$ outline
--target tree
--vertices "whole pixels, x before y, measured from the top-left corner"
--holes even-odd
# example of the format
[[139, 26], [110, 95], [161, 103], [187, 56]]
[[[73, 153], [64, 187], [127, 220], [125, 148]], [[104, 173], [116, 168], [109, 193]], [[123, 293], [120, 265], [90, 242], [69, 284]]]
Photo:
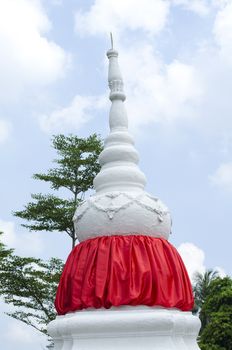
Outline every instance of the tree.
[[206, 299], [210, 292], [211, 288], [211, 283], [214, 279], [218, 277], [218, 272], [211, 269], [209, 269], [203, 274], [202, 274], [198, 272], [195, 273], [193, 280], [193, 288], [195, 303], [194, 309], [194, 313], [200, 312], [201, 326], [201, 332], [204, 327], [205, 327], [206, 321], [206, 316], [203, 311], [201, 311], [203, 305]]
[[17, 211], [13, 214], [27, 221], [30, 223], [21, 225], [32, 231], [52, 231], [65, 232], [72, 238], [72, 247], [75, 247], [76, 237], [72, 219], [76, 208], [83, 200], [86, 192], [93, 187], [93, 179], [100, 170], [100, 166], [98, 162], [98, 157], [103, 148], [101, 139], [95, 134], [85, 138], [79, 138], [73, 135], [67, 136], [61, 135], [53, 136], [52, 144], [59, 157], [54, 161], [57, 165], [57, 167], [49, 169], [47, 173], [43, 174], [34, 174], [34, 179], [44, 181], [49, 183], [52, 190], [59, 191], [57, 190], [67, 189], [71, 197], [65, 199], [59, 196], [52, 194], [32, 194], [33, 201], [28, 203], [22, 211]]
[[207, 296], [201, 310], [206, 316], [206, 324], [200, 335], [200, 346], [202, 350], [232, 350], [232, 279], [228, 277], [223, 278], [217, 278], [213, 280], [210, 284], [210, 291]]
[[[68, 136], [60, 135], [53, 137], [52, 142], [54, 148], [59, 157], [54, 161], [57, 166], [49, 170], [44, 174], [34, 174], [35, 179], [44, 181], [49, 183], [52, 190], [57, 191], [67, 189], [69, 194], [69, 198], [54, 195], [54, 193], [45, 194], [32, 194], [33, 201], [29, 203], [25, 206], [24, 210], [15, 212], [15, 216], [20, 217], [28, 222], [22, 225], [32, 231], [52, 231], [65, 232], [72, 238], [72, 246], [74, 246], [76, 240], [74, 228], [72, 220], [75, 209], [81, 202], [84, 198], [86, 192], [93, 187], [93, 179], [99, 171], [100, 167], [97, 160], [102, 148], [102, 141], [95, 133], [86, 139], [77, 137], [72, 135]], [[47, 335], [46, 327], [48, 322], [54, 319], [56, 315], [54, 307], [54, 301], [57, 287], [63, 266], [63, 262], [59, 259], [53, 258], [47, 261], [30, 257], [20, 257], [14, 254], [13, 249], [7, 249], [5, 245], [0, 240], [0, 294], [6, 303], [14, 306], [15, 310], [7, 314]]]
[[46, 325], [57, 316], [54, 306], [54, 301], [57, 287], [63, 267], [63, 260], [52, 258], [47, 262], [30, 257], [20, 257], [14, 254], [13, 249], [7, 249], [5, 245], [0, 241], [0, 294], [5, 302], [6, 303], [15, 306], [15, 310], [6, 314], [11, 317], [31, 326], [42, 333], [47, 335]]

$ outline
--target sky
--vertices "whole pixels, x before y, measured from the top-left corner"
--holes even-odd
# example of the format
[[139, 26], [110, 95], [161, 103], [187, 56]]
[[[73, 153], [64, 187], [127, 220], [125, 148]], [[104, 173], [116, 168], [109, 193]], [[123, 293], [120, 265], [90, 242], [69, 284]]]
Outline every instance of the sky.
[[[31, 193], [49, 193], [48, 185], [32, 179], [32, 174], [45, 171], [53, 166], [52, 161], [56, 156], [51, 147], [51, 136], [61, 133], [86, 137], [95, 131], [104, 138], [108, 132], [108, 115], [110, 104], [108, 99], [106, 51], [110, 48], [109, 32], [113, 32], [115, 48], [119, 51], [119, 62], [124, 79], [130, 132], [134, 135], [136, 147], [140, 155], [140, 166], [147, 178], [146, 190], [161, 199], [169, 208], [172, 214], [173, 224], [170, 242], [178, 248], [191, 277], [195, 271], [203, 272], [208, 268], [218, 269], [221, 275], [232, 274], [231, 250], [232, 180], [232, 0], [224, 0], [54, 0], [0, 0], [0, 166], [1, 170], [0, 193], [0, 230], [4, 232], [4, 242], [22, 256], [34, 256], [47, 259], [53, 256], [66, 259], [71, 247], [71, 240], [62, 233], [30, 233], [21, 226], [22, 221], [12, 215], [12, 211], [21, 210], [30, 199]], [[45, 339], [26, 326], [0, 313], [0, 333], [5, 350], [12, 350], [17, 346], [17, 350], [44, 349]], [[1, 311], [7, 311], [7, 307], [1, 302]]]

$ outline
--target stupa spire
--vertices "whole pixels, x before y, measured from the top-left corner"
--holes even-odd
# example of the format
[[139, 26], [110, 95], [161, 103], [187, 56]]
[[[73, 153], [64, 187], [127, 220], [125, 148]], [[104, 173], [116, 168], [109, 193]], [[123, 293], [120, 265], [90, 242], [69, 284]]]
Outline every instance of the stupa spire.
[[113, 39], [111, 33], [111, 49], [107, 51], [107, 56], [109, 60], [108, 79], [108, 83], [110, 90], [109, 98], [112, 103], [110, 110], [109, 117], [110, 135], [105, 139], [104, 149], [100, 155], [99, 160], [101, 166], [101, 170], [94, 180], [94, 185], [96, 192], [102, 192], [128, 190], [139, 191], [143, 190], [146, 183], [146, 178], [142, 171], [138, 168], [139, 156], [137, 151], [134, 146], [134, 142], [132, 137], [128, 131], [128, 118], [124, 102], [126, 98], [123, 87], [123, 80], [118, 61], [118, 53], [113, 46]]
[[171, 218], [168, 208], [157, 198], [145, 192], [144, 188], [146, 183], [146, 179], [144, 173], [138, 168], [139, 156], [135, 148], [133, 138], [128, 130], [128, 119], [124, 101], [126, 98], [123, 87], [123, 80], [118, 61], [118, 53], [114, 48], [112, 39], [111, 41], [111, 49], [107, 51], [107, 56], [109, 60], [108, 78], [108, 82], [110, 90], [109, 98], [112, 103], [109, 114], [109, 119], [110, 133], [106, 138], [104, 144], [104, 148], [99, 157], [99, 162], [102, 168], [95, 178], [93, 184], [96, 192], [79, 206], [78, 206], [73, 219], [77, 236], [79, 241], [98, 236], [109, 235], [138, 235], [142, 234], [151, 236], [168, 238], [171, 230]]
[[137, 165], [139, 158], [127, 126], [127, 116], [124, 104], [125, 96], [123, 89], [123, 82], [118, 63], [118, 54], [113, 46], [107, 53], [109, 60], [109, 81], [111, 106], [110, 115], [110, 134], [106, 139], [104, 149], [100, 156], [101, 171], [94, 180], [95, 193], [77, 206], [74, 218], [75, 232], [79, 242], [69, 255], [58, 286], [55, 304], [59, 316], [49, 324], [48, 331], [55, 343], [55, 349], [122, 350], [128, 349], [199, 350], [196, 340], [200, 325], [199, 319], [191, 313], [194, 301], [190, 281], [183, 263], [176, 249], [167, 241], [171, 227], [171, 217], [167, 207], [159, 200], [144, 191], [145, 177]]

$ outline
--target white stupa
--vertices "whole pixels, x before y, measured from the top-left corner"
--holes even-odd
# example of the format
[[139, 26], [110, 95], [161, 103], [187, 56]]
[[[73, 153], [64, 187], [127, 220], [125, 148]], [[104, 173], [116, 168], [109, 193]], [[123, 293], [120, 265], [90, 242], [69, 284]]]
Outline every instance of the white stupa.
[[[77, 237], [81, 243], [74, 249], [67, 261], [58, 290], [56, 306], [60, 315], [48, 325], [48, 332], [53, 338], [56, 350], [113, 350], [120, 349], [195, 350], [199, 349], [196, 340], [200, 326], [200, 320], [190, 312], [191, 306], [192, 298], [188, 279], [183, 263], [174, 248], [167, 242], [171, 229], [171, 217], [168, 209], [160, 200], [145, 192], [146, 177], [138, 166], [139, 157], [132, 137], [128, 131], [128, 121], [124, 103], [126, 97], [123, 90], [123, 82], [118, 63], [118, 52], [112, 47], [107, 53], [109, 60], [109, 80], [111, 107], [109, 120], [110, 131], [99, 159], [101, 170], [94, 180], [95, 194], [78, 207], [74, 216], [74, 221]], [[146, 250], [155, 243], [154, 256]], [[132, 251], [135, 244], [136, 250], [128, 253], [128, 246]], [[135, 263], [141, 266], [132, 268]], [[163, 254], [162, 246], [167, 248]], [[127, 281], [132, 274], [133, 280]], [[122, 258], [123, 254], [130, 254], [126, 257]], [[143, 248], [140, 252], [140, 242]], [[136, 282], [136, 273], [139, 280]], [[183, 291], [181, 297], [179, 290]], [[138, 286], [134, 286], [135, 281]]]

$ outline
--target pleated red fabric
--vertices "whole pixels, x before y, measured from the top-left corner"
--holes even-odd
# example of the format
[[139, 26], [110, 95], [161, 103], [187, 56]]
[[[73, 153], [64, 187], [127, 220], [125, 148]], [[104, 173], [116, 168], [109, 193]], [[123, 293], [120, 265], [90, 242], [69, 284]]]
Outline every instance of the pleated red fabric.
[[82, 242], [73, 249], [68, 258], [63, 271], [58, 288], [55, 303], [56, 309], [59, 315], [63, 315], [69, 312], [91, 307], [96, 308], [126, 305], [137, 305], [160, 306], [168, 308], [177, 308], [187, 312], [193, 308], [193, 296], [191, 284], [186, 270], [182, 260], [178, 252], [169, 242], [164, 239], [140, 235], [116, 236], [106, 236], [90, 239]]

